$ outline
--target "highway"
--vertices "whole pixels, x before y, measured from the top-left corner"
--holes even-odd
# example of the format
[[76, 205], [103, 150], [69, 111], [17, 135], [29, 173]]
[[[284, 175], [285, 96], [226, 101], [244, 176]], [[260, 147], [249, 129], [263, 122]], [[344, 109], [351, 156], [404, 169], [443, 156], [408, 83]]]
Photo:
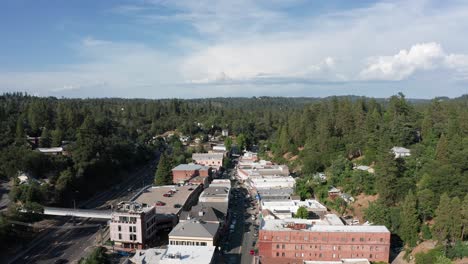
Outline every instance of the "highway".
[[[92, 227], [88, 228], [66, 228], [60, 229], [56, 228], [46, 229], [23, 250], [15, 256], [11, 257], [7, 263], [15, 264], [18, 263], [53, 263], [60, 260], [64, 263], [75, 263], [81, 258], [87, 256], [96, 242], [99, 233], [100, 227]], [[157, 159], [138, 169], [119, 184], [108, 190], [98, 193], [88, 200], [77, 203], [77, 208], [94, 209], [108, 209], [111, 204], [116, 204], [118, 201], [130, 199], [140, 188], [153, 182]], [[93, 219], [89, 218], [83, 219], [74, 219], [70, 217], [56, 217], [57, 221], [56, 226], [91, 225], [95, 224], [104, 228], [107, 224], [106, 220]]]

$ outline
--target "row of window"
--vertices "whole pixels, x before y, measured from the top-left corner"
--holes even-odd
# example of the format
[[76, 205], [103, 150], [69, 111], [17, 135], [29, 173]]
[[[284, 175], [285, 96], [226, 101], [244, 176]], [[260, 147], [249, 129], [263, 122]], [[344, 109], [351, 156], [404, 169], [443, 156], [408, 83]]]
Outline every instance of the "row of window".
[[[129, 232], [132, 233], [132, 232], [135, 233], [136, 231], [136, 226], [129, 226]], [[122, 226], [120, 225], [118, 225], [118, 231], [121, 232], [122, 230]]]
[[[358, 249], [364, 250], [366, 246], [360, 245], [357, 246], [351, 245], [351, 250], [360, 250]], [[300, 249], [301, 250], [307, 249], [307, 245], [295, 245], [295, 249], [298, 250]], [[324, 245], [308, 245], [310, 249], [314, 248], [315, 249], [322, 250], [322, 246]], [[276, 249], [285, 249], [287, 245], [283, 244], [276, 244]], [[369, 247], [370, 251], [378, 251], [380, 247], [376, 246], [371, 246]], [[332, 248], [334, 250], [341, 250], [342, 248], [342, 246], [338, 245], [340, 246], [333, 245]]]
[[[312, 253], [309, 253], [307, 257], [307, 253], [304, 253], [296, 252], [294, 256], [297, 258], [299, 258], [312, 257]], [[284, 257], [286, 256], [285, 252], [276, 252], [276, 254], [274, 254], [278, 257]], [[342, 255], [333, 253], [332, 256], [333, 259], [341, 259], [342, 257]], [[323, 258], [325, 256], [321, 253], [315, 253], [314, 252], [313, 257]], [[352, 258], [357, 257], [363, 257], [366, 255], [364, 254], [352, 254], [351, 256]], [[378, 255], [370, 254], [368, 256], [369, 259], [377, 259], [378, 257]]]
[[180, 245], [197, 246], [207, 246], [207, 242], [190, 241], [170, 241], [170, 245]]
[[[275, 241], [284, 240], [288, 241], [290, 240], [289, 236], [282, 237], [278, 236], [271, 236], [271, 240], [277, 240]], [[330, 239], [327, 237], [321, 237], [321, 241], [325, 242], [332, 241], [334, 240], [331, 237]], [[342, 237], [340, 238], [336, 238], [335, 241], [348, 242], [348, 240], [346, 237]], [[298, 240], [302, 240], [307, 241], [309, 240], [309, 237], [307, 236], [303, 237], [297, 237]], [[359, 242], [365, 242], [366, 240], [365, 238], [361, 237], [359, 238]], [[268, 240], [269, 237], [266, 234], [263, 238], [264, 240]], [[357, 238], [351, 238], [351, 242], [356, 242], [357, 240]], [[313, 237], [313, 241], [317, 241], [320, 239], [317, 237]], [[380, 243], [381, 242], [384, 242], [384, 238], [379, 238]], [[376, 240], [372, 240], [369, 237], [367, 241], [374, 241]], [[292, 240], [296, 240], [296, 236], [295, 238], [293, 235]]]
[[[137, 235], [135, 234], [130, 234], [129, 236], [129, 240], [134, 241], [138, 240], [137, 239]], [[120, 233], [118, 233], [118, 239], [121, 240], [122, 240], [122, 234]]]
[[119, 216], [119, 221], [122, 222], [136, 222], [137, 220], [137, 218], [135, 217]]

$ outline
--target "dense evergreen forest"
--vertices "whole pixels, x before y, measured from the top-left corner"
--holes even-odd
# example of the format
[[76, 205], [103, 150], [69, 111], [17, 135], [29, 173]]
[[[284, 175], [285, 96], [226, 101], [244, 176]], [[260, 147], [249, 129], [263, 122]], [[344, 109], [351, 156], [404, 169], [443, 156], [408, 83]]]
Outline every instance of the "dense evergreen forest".
[[[338, 186], [348, 193], [373, 195], [378, 194], [378, 200], [371, 203], [366, 211], [366, 219], [376, 224], [384, 224], [394, 233], [399, 235], [409, 247], [414, 247], [420, 240], [432, 238], [438, 240], [444, 249], [444, 254], [452, 258], [467, 254], [460, 242], [467, 239], [466, 229], [468, 216], [468, 95], [453, 99], [439, 98], [432, 100], [407, 100], [402, 93], [387, 99], [357, 97], [299, 98], [262, 97], [246, 98], [221, 98], [182, 100], [174, 99], [156, 100], [134, 99], [69, 99], [43, 98], [20, 94], [5, 94], [0, 97], [0, 178], [5, 180], [17, 177], [21, 171], [41, 181], [25, 185], [16, 185], [11, 192], [11, 199], [26, 206], [34, 203], [68, 205], [75, 195], [85, 197], [117, 182], [134, 167], [150, 162], [163, 143], [154, 136], [173, 130], [192, 137], [213, 135], [226, 128], [234, 138], [233, 142], [251, 148], [255, 146], [263, 157], [290, 165], [297, 178], [296, 192], [303, 198], [313, 197], [323, 198], [331, 185]], [[63, 145], [70, 154], [54, 156], [38, 153], [33, 147], [57, 147]], [[394, 145], [411, 149], [411, 157], [395, 159], [390, 150]], [[354, 165], [368, 165], [375, 169], [375, 174], [353, 170]], [[318, 172], [324, 172], [328, 178], [326, 182], [316, 181], [314, 175]], [[41, 137], [38, 146], [33, 146], [26, 137]], [[7, 237], [8, 232], [0, 228], [0, 239]], [[341, 204], [326, 204], [339, 210]]]

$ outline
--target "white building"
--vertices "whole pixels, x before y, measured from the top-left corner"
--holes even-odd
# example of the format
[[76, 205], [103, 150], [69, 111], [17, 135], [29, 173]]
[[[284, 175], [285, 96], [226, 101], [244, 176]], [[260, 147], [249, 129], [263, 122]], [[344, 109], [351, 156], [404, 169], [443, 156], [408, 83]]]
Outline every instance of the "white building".
[[268, 161], [261, 160], [260, 162], [256, 162], [246, 165], [239, 164], [237, 170], [237, 174], [240, 179], [246, 180], [251, 177], [256, 176], [289, 176], [289, 171], [288, 166], [284, 165], [274, 165]]
[[223, 153], [227, 151], [226, 146], [222, 144], [218, 144], [220, 145], [216, 145], [212, 147], [212, 150], [215, 152], [223, 152]]
[[304, 207], [308, 210], [311, 217], [316, 217], [323, 218], [327, 212], [327, 208], [316, 200], [309, 199], [304, 201], [296, 200], [283, 200], [277, 201], [273, 200], [269, 201], [263, 199], [260, 205], [262, 210], [267, 210], [274, 216], [279, 219], [293, 218], [294, 214], [296, 214], [299, 207]]
[[250, 185], [258, 190], [261, 189], [284, 188], [294, 188], [296, 182], [294, 178], [290, 176], [256, 176], [258, 175], [249, 177], [247, 181]]
[[130, 202], [128, 203], [120, 203], [116, 211], [113, 211], [110, 222], [110, 238], [114, 243], [116, 247], [132, 250], [133, 249], [142, 249], [148, 240], [154, 236], [157, 230], [156, 225], [157, 224], [155, 206], [145, 207], [138, 203], [134, 202]]
[[222, 132], [222, 136], [226, 137], [229, 136], [229, 130], [227, 129], [223, 129]]
[[402, 147], [396, 147], [396, 146], [392, 148], [391, 151], [395, 156], [395, 158], [401, 158], [406, 157], [411, 155], [411, 151], [409, 149]]
[[217, 187], [215, 183], [215, 186], [211, 186], [211, 185], [207, 188], [201, 193], [199, 198], [199, 202], [206, 203], [218, 202], [222, 202], [227, 204], [229, 202], [230, 186], [228, 188], [226, 185], [218, 186]]
[[215, 247], [213, 246], [198, 247], [194, 246], [183, 246], [169, 245], [167, 249], [161, 249], [153, 248], [145, 250], [137, 250], [135, 255], [130, 259], [131, 262], [137, 264], [186, 264], [209, 264], [214, 263], [214, 257]]

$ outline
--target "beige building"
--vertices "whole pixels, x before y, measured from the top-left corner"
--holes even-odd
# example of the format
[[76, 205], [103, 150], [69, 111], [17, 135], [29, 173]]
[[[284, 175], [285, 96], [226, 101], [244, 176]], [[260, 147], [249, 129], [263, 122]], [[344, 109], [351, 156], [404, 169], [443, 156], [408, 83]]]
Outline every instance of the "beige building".
[[128, 203], [120, 203], [116, 211], [113, 211], [110, 222], [110, 238], [114, 243], [116, 247], [131, 249], [142, 249], [147, 241], [153, 237], [157, 230], [156, 227], [156, 212], [154, 206], [144, 207], [140, 204], [135, 202], [130, 202]]
[[182, 222], [175, 226], [173, 230], [169, 234], [169, 245], [201, 246], [214, 246], [216, 242], [218, 233], [219, 223], [206, 223], [194, 219]]
[[223, 162], [224, 154], [222, 153], [193, 153], [192, 156], [192, 160], [197, 164], [198, 164], [210, 167], [214, 169], [218, 170], [223, 166]]

